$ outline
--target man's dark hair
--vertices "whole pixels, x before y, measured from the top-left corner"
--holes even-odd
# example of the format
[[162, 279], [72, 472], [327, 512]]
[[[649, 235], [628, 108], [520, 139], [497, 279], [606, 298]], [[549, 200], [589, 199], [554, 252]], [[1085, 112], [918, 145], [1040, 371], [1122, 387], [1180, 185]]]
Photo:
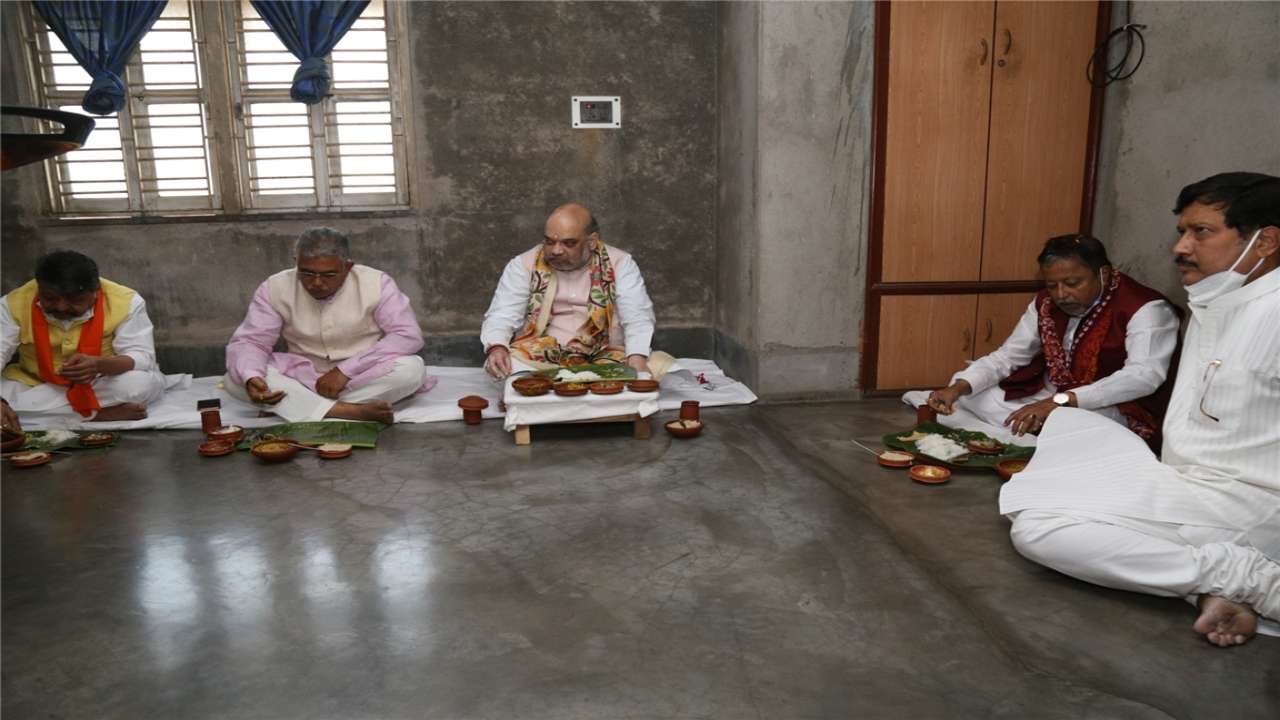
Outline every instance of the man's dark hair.
[[1199, 203], [1213, 207], [1223, 212], [1226, 225], [1238, 231], [1242, 236], [1250, 234], [1261, 227], [1272, 226], [1280, 227], [1280, 178], [1259, 173], [1243, 172], [1231, 172], [1218, 174], [1184, 187], [1179, 193], [1173, 213], [1179, 214], [1192, 203]]
[[1097, 273], [1103, 268], [1112, 264], [1101, 241], [1091, 236], [1082, 234], [1072, 234], [1052, 237], [1045, 244], [1037, 259], [1042, 267], [1062, 259], [1077, 259]]
[[94, 260], [78, 252], [67, 250], [58, 250], [46, 254], [38, 261], [35, 272], [35, 278], [42, 287], [52, 290], [62, 296], [75, 296], [97, 290], [100, 285], [98, 268]]

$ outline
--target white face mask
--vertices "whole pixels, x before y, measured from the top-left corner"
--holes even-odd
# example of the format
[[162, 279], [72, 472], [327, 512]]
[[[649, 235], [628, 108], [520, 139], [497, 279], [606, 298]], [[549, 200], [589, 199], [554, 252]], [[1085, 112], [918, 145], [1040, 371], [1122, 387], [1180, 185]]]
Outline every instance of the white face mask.
[[1243, 286], [1250, 275], [1262, 265], [1266, 258], [1261, 258], [1251, 269], [1243, 273], [1237, 272], [1234, 267], [1249, 253], [1261, 231], [1260, 227], [1253, 235], [1245, 248], [1228, 269], [1203, 278], [1199, 281], [1185, 286], [1188, 294], [1188, 302], [1192, 309], [1202, 309], [1215, 299], [1235, 290]]

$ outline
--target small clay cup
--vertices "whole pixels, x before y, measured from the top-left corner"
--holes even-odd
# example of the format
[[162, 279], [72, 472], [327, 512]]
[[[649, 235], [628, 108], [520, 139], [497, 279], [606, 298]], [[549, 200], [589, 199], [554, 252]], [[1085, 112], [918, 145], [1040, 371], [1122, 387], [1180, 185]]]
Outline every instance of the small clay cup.
[[943, 467], [930, 465], [913, 465], [909, 471], [911, 479], [917, 482], [925, 484], [941, 484], [949, 481], [952, 473], [949, 469]]
[[34, 467], [46, 464], [52, 460], [52, 453], [41, 451], [30, 451], [28, 452], [15, 454], [9, 458], [10, 463], [13, 467], [22, 468]]
[[489, 406], [488, 400], [479, 396], [472, 395], [461, 398], [458, 402], [458, 406], [463, 409], [463, 415], [465, 423], [469, 425], [477, 425], [481, 423], [482, 419], [482, 410]]
[[686, 420], [700, 420], [700, 403], [697, 401], [684, 401], [681, 403], [679, 419]]
[[1013, 475], [1024, 470], [1029, 460], [1018, 458], [1015, 459], [1008, 459], [998, 462], [995, 466], [996, 471], [1003, 480], [1007, 481], [1011, 479]]
[[234, 444], [239, 443], [243, 438], [245, 434], [244, 428], [236, 425], [229, 425], [220, 427], [206, 434], [207, 438], [212, 441], [228, 442]]
[[218, 457], [230, 454], [235, 451], [235, 444], [231, 442], [219, 440], [211, 440], [203, 443], [198, 446], [198, 451], [200, 455], [207, 457]]
[[556, 394], [563, 397], [574, 397], [584, 395], [589, 391], [588, 385], [584, 383], [558, 383], [553, 386], [553, 389]]
[[936, 422], [937, 418], [937, 412], [927, 404], [923, 404], [917, 407], [917, 424], [928, 422]]
[[624, 383], [617, 381], [597, 381], [590, 384], [589, 389], [591, 393], [599, 395], [611, 395], [621, 393], [624, 388]]
[[282, 463], [292, 459], [300, 449], [289, 440], [267, 440], [254, 445], [251, 451], [253, 455], [266, 463]]
[[85, 447], [99, 447], [112, 444], [117, 438], [116, 433], [106, 432], [96, 432], [84, 434], [80, 436], [79, 441], [80, 446]]
[[658, 391], [660, 386], [658, 381], [647, 379], [636, 379], [628, 382], [627, 386], [630, 391], [640, 393], [648, 393]]
[[[883, 452], [877, 456], [878, 463], [883, 466], [893, 468], [906, 468], [911, 466], [914, 462], [914, 455], [904, 451], [891, 450]], [[895, 459], [895, 455], [890, 455], [890, 453], [907, 456], [903, 459]]]
[[544, 395], [550, 392], [553, 384], [551, 380], [540, 377], [524, 377], [516, 379], [512, 383], [513, 389], [518, 393], [524, 396], [532, 397]]
[[673, 420], [664, 424], [665, 430], [674, 437], [681, 439], [687, 439], [692, 438], [700, 434], [704, 426], [699, 419], [694, 421], [698, 424], [692, 427], [682, 427], [678, 424], [681, 420]]

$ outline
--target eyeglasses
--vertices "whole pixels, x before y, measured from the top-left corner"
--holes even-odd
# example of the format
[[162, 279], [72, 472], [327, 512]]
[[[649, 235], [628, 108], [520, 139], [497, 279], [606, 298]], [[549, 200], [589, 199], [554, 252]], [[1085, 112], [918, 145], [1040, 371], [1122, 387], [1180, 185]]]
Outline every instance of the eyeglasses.
[[340, 273], [336, 271], [318, 272], [302, 269], [298, 269], [297, 273], [301, 278], [308, 279], [320, 279], [329, 280], [338, 277]]
[[1208, 391], [1213, 378], [1216, 376], [1217, 369], [1222, 365], [1222, 361], [1218, 359], [1213, 359], [1208, 365], [1202, 378], [1203, 391], [1199, 406], [1200, 412], [1215, 422], [1221, 422], [1219, 418], [1207, 412], [1204, 406]]

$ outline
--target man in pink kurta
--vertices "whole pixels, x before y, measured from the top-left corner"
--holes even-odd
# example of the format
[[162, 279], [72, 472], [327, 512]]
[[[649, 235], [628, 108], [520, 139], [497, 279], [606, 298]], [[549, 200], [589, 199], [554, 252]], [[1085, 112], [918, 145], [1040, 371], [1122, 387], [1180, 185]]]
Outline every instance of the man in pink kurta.
[[[257, 288], [246, 316], [228, 343], [226, 389], [234, 396], [263, 406], [290, 422], [332, 418], [394, 422], [392, 403], [435, 386], [417, 352], [424, 340], [409, 301], [390, 276], [378, 270], [351, 262], [348, 238], [334, 229], [320, 228], [304, 231], [296, 245], [296, 267], [274, 274]], [[273, 352], [273, 347], [283, 336], [288, 352]]]

